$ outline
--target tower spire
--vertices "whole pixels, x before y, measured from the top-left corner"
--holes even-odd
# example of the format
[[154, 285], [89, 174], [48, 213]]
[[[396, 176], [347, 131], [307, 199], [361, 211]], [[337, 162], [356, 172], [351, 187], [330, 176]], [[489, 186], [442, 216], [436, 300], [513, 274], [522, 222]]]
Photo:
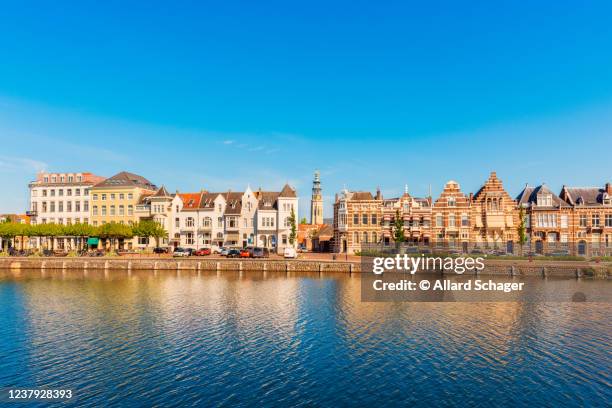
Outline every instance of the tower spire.
[[323, 210], [322, 191], [320, 178], [320, 174], [319, 170], [315, 170], [314, 175], [312, 191], [311, 202], [311, 224], [323, 224]]

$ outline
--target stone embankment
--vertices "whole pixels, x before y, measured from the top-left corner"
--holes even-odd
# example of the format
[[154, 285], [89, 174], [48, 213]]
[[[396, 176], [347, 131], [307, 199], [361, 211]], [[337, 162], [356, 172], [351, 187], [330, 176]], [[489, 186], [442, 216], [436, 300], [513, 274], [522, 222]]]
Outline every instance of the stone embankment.
[[[29, 270], [33, 269], [52, 270], [95, 270], [118, 271], [152, 271], [175, 270], [208, 271], [246, 271], [296, 272], [343, 273], [361, 273], [361, 262], [341, 261], [264, 259], [260, 260], [249, 259], [201, 258], [176, 259], [170, 258], [140, 258], [134, 259], [118, 257], [108, 258], [57, 258], [51, 257], [31, 258], [5, 257], [0, 259], [0, 269], [17, 270]], [[487, 260], [485, 269], [479, 273], [484, 275], [563, 277], [588, 277], [607, 278], [612, 277], [612, 264], [580, 261], [543, 261]], [[441, 273], [439, 270], [430, 273]], [[455, 272], [445, 272], [450, 275]]]

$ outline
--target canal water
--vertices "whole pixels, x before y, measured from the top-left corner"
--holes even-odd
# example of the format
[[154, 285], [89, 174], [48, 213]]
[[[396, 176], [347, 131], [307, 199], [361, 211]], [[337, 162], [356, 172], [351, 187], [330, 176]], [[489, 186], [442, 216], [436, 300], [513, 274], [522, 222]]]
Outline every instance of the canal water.
[[[120, 406], [406, 406], [609, 406], [612, 401], [612, 308], [610, 303], [534, 302], [362, 303], [359, 276], [255, 273], [182, 273], [172, 272], [106, 273], [102, 271], [35, 271], [1, 275], [0, 282], [0, 387], [42, 387], [72, 389], [76, 397], [69, 405], [91, 407]], [[603, 279], [597, 285], [612, 285]]]

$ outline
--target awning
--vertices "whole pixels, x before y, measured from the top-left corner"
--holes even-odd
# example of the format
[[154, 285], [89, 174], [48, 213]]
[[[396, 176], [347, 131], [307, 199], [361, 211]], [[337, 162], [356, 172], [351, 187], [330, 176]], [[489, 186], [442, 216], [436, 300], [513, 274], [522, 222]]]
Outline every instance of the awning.
[[96, 246], [97, 246], [99, 242], [99, 238], [95, 237], [89, 237], [87, 241], [87, 245]]

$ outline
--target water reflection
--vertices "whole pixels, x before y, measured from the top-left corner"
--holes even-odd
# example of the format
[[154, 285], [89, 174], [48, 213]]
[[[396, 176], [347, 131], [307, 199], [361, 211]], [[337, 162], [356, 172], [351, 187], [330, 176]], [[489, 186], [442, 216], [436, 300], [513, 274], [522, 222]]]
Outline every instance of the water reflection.
[[[43, 271], [0, 271], [0, 384], [19, 386], [71, 387], [77, 389], [78, 405], [233, 405], [370, 405], [384, 401], [390, 404], [462, 405], [479, 404], [601, 405], [610, 399], [611, 340], [610, 305], [606, 303], [540, 303], [536, 302], [450, 303], [361, 303], [361, 281], [358, 275], [301, 274], [262, 272], [179, 272], [50, 270]], [[540, 280], [542, 287], [571, 286], [575, 281]], [[610, 289], [610, 282], [600, 281], [604, 291]]]

